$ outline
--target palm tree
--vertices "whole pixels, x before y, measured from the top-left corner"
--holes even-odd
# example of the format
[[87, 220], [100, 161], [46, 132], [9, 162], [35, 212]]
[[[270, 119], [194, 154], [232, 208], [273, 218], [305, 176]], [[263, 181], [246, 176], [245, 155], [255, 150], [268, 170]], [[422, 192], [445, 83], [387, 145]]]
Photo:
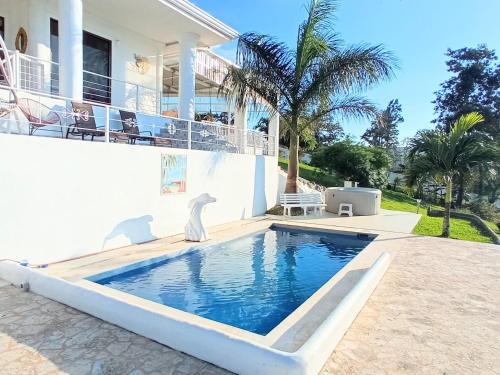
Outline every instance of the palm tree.
[[288, 129], [290, 140], [288, 174], [285, 192], [296, 192], [298, 169], [298, 155], [300, 138], [322, 119], [330, 117], [363, 117], [375, 115], [376, 110], [370, 102], [357, 94], [361, 91], [393, 75], [394, 58], [379, 45], [344, 46], [342, 41], [334, 31], [334, 13], [336, 9], [336, 0], [311, 0], [308, 7], [308, 17], [299, 27], [296, 45], [293, 49], [267, 35], [247, 33], [240, 36], [237, 49], [236, 62], [239, 67], [231, 67], [221, 87], [221, 92], [240, 109], [249, 103], [256, 107], [264, 102], [272, 115], [279, 114], [284, 125]]
[[410, 185], [421, 176], [426, 175], [432, 176], [438, 181], [446, 186], [444, 218], [442, 232], [442, 237], [450, 237], [450, 212], [452, 200], [452, 184], [453, 178], [466, 169], [475, 166], [488, 164], [498, 160], [498, 151], [490, 137], [483, 133], [470, 130], [477, 124], [485, 120], [477, 111], [466, 115], [461, 116], [453, 126], [449, 133], [439, 130], [429, 130], [418, 133], [410, 142], [409, 163], [406, 173]]

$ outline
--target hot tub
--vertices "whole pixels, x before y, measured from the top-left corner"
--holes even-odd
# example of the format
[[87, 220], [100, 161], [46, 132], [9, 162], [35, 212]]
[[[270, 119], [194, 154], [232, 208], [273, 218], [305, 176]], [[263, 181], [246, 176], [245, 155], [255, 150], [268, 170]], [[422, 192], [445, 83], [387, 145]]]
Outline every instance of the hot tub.
[[349, 203], [353, 205], [353, 214], [362, 216], [367, 215], [377, 215], [380, 210], [382, 192], [378, 189], [368, 188], [338, 187], [331, 188], [327, 188], [325, 192], [325, 198], [327, 206], [326, 210], [333, 213], [338, 213], [340, 203]]

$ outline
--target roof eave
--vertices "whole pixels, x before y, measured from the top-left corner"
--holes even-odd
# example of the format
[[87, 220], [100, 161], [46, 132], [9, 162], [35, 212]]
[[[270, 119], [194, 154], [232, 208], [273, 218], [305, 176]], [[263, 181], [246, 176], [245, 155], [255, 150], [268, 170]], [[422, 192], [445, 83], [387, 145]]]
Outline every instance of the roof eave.
[[228, 41], [236, 38], [240, 35], [237, 31], [190, 2], [185, 0], [157, 0], [192, 19], [201, 25], [220, 35]]

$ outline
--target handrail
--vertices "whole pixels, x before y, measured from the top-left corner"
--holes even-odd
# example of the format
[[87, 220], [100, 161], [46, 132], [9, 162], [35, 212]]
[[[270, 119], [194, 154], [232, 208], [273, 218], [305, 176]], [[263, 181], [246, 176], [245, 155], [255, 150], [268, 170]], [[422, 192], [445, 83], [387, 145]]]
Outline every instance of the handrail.
[[[209, 49], [205, 48], [197, 48], [197, 56], [207, 56], [210, 60], [217, 61], [219, 69], [225, 70], [229, 66], [236, 66], [234, 63], [216, 54]], [[155, 88], [149, 87], [142, 84], [136, 83], [115, 78], [97, 73], [86, 70], [83, 70], [83, 73], [90, 74], [99, 77], [122, 83], [138, 86], [145, 89], [151, 90], [155, 90]], [[38, 62], [53, 65], [59, 67], [60, 65], [59, 63], [45, 59], [25, 54], [19, 53], [19, 57], [24, 60], [32, 62]], [[210, 67], [206, 67], [206, 64], [205, 64], [199, 60], [198, 63], [210, 70]], [[13, 55], [17, 52], [9, 50], [9, 55]], [[197, 73], [204, 75], [202, 71]], [[222, 74], [222, 72], [218, 72], [216, 73]], [[206, 77], [210, 79], [212, 77]]]
[[209, 79], [218, 84], [222, 84], [223, 80], [226, 75], [230, 65], [232, 65], [231, 63], [207, 49], [197, 49], [196, 59], [195, 64], [195, 69], [197, 73]]
[[[152, 90], [154, 90], [153, 88], [141, 84], [123, 80], [104, 75], [86, 70], [83, 70], [83, 73], [89, 74], [103, 78], [105, 78], [117, 82], [133, 85]], [[19, 57], [24, 60], [29, 61], [40, 62], [53, 65], [59, 67], [60, 63], [41, 58], [35, 57], [30, 55], [19, 53]], [[9, 54], [14, 54], [15, 52], [9, 50]]]
[[[263, 155], [276, 155], [276, 151], [274, 145], [274, 137], [255, 130], [242, 130], [233, 125], [194, 121], [158, 114], [154, 114], [138, 111], [134, 111], [137, 115], [141, 115], [147, 118], [154, 118], [168, 121], [169, 125], [172, 121], [178, 126], [184, 123], [185, 130], [179, 128], [178, 131], [187, 132], [187, 136], [185, 140], [179, 140], [186, 143], [186, 149], [200, 149], [199, 147], [193, 147], [193, 145], [209, 145], [216, 146], [216, 151], [220, 147], [224, 149], [230, 148], [229, 152], [257, 154], [257, 150], [262, 150]], [[78, 102], [91, 105], [96, 108], [104, 108], [104, 117], [95, 117], [104, 120], [105, 142], [109, 142], [109, 134], [117, 131], [110, 128], [111, 122], [122, 121], [110, 118], [110, 109], [116, 112], [121, 110], [130, 111], [130, 109], [83, 100]], [[33, 92], [28, 90], [16, 89], [17, 94], [26, 94], [32, 97], [38, 97], [38, 102], [43, 103], [43, 99], [58, 100], [65, 102], [64, 108], [68, 108], [68, 102], [76, 101], [72, 98], [50, 94], [43, 92]], [[215, 136], [215, 141], [201, 139], [193, 140], [192, 134], [200, 135], [205, 130], [210, 130], [212, 136]], [[75, 115], [72, 110], [64, 109], [52, 110], [59, 115], [62, 119], [70, 118]], [[0, 89], [11, 91], [11, 88], [0, 83]], [[153, 129], [158, 129], [154, 122], [146, 125]], [[202, 130], [193, 130], [192, 125], [202, 126]], [[171, 138], [160, 136], [156, 138], [172, 139]], [[213, 150], [209, 148], [200, 148], [203, 150]]]
[[[83, 81], [84, 93], [99, 101], [100, 103], [90, 100], [82, 101], [95, 106], [100, 106], [104, 108], [130, 111], [149, 116], [153, 115], [160, 118], [182, 121], [187, 121], [190, 128], [192, 121], [160, 115], [157, 110], [159, 97], [157, 90], [143, 85], [133, 83], [84, 70], [84, 74], [110, 80], [109, 86], [103, 83], [90, 81], [87, 79]], [[60, 64], [40, 58], [15, 52], [9, 51], [8, 58], [14, 62], [13, 87], [19, 92], [24, 92], [44, 98], [49, 98], [70, 101], [74, 99], [59, 95], [59, 83], [58, 68]], [[221, 57], [206, 49], [198, 49], [198, 61], [197, 68], [203, 70], [205, 75], [210, 75], [209, 79], [220, 80], [230, 63]], [[252, 148], [254, 153], [257, 149], [266, 148], [275, 154], [273, 137], [258, 131], [239, 129], [237, 132], [242, 140], [240, 145], [241, 149]], [[114, 104], [110, 105], [100, 102], [105, 102], [111, 98], [111, 92], [121, 91], [112, 85], [117, 83], [131, 86], [125, 88], [123, 101], [121, 105]], [[218, 131], [233, 131], [235, 127], [230, 125], [204, 121], [203, 125], [217, 127]], [[140, 90], [149, 90], [150, 94]]]
[[[83, 70], [84, 77], [83, 84], [83, 94], [87, 96], [96, 98], [97, 100], [105, 102], [111, 99], [111, 95], [116, 90], [124, 92], [124, 96], [119, 95], [122, 101], [128, 103], [128, 109], [133, 109], [137, 111], [143, 109], [149, 112], [154, 113], [158, 112], [158, 103], [161, 99], [156, 87], [154, 88], [141, 84], [127, 81], [92, 72], [87, 70]], [[9, 58], [14, 62], [14, 67], [15, 87], [40, 92], [45, 92], [53, 94], [59, 94], [59, 63], [13, 51], [8, 51]], [[107, 80], [108, 84], [97, 82], [98, 79]], [[145, 100], [140, 98], [147, 95]]]
[[227, 65], [238, 67], [235, 63], [213, 52], [211, 49], [207, 48], [199, 48], [198, 47], [197, 52], [201, 52], [205, 53], [213, 58], [222, 62]]
[[[49, 99], [69, 101], [69, 102], [74, 101], [85, 104], [88, 104], [99, 107], [108, 107], [114, 109], [128, 111], [132, 111], [126, 107], [122, 107], [114, 105], [109, 105], [101, 103], [97, 103], [93, 101], [85, 100], [76, 100], [73, 98], [60, 95], [57, 95], [44, 92], [33, 92], [29, 90], [21, 89], [15, 89], [19, 93], [23, 93], [34, 96], [38, 96], [43, 97]], [[154, 114], [154, 116], [170, 119], [180, 120], [187, 121], [182, 119], [163, 115], [159, 114]], [[133, 111], [134, 113], [141, 114], [148, 116], [152, 116], [152, 114], [150, 113], [139, 111]], [[8, 89], [8, 87], [0, 83], [0, 89]]]

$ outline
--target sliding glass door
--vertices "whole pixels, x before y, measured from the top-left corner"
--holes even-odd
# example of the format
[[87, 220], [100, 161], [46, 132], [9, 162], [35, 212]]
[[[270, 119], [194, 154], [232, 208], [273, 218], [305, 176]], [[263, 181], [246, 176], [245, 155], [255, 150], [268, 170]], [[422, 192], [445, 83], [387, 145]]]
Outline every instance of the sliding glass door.
[[83, 66], [84, 72], [83, 76], [84, 94], [84, 99], [87, 100], [110, 104], [111, 100], [111, 69], [111, 41], [84, 31], [83, 36]]

